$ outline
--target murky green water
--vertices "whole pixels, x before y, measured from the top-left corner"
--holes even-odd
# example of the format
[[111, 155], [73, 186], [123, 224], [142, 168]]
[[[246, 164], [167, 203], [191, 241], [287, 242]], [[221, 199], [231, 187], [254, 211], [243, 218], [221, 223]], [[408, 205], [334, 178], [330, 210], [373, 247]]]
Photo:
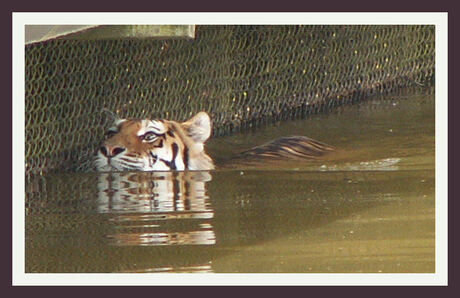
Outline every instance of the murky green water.
[[234, 153], [265, 142], [282, 135], [305, 135], [335, 146], [339, 151], [324, 160], [306, 163], [278, 163], [259, 169], [228, 169], [209, 172], [167, 173], [62, 174], [45, 176], [27, 186], [26, 207], [26, 272], [435, 272], [435, 198], [434, 91], [430, 89], [409, 91], [337, 110], [326, 115], [317, 115], [305, 120], [283, 122], [250, 132], [211, 140], [208, 146], [210, 154], [218, 160], [223, 160]]

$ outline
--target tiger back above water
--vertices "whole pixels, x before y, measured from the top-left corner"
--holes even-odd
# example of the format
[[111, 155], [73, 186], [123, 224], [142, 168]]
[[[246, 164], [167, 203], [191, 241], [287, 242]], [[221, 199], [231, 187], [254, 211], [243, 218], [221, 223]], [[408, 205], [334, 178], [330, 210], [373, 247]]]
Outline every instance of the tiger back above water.
[[[210, 138], [212, 126], [208, 113], [200, 112], [192, 118], [182, 123], [164, 119], [157, 120], [141, 119], [122, 119], [116, 120], [113, 126], [109, 129], [103, 142], [97, 153], [95, 163], [97, 170], [102, 172], [119, 171], [155, 171], [212, 170], [216, 168], [212, 158], [204, 151], [204, 143]], [[335, 150], [331, 146], [303, 136], [292, 136], [279, 138], [271, 142], [247, 150], [231, 158], [227, 163], [256, 162], [264, 163], [269, 161], [286, 160], [313, 159], [320, 157], [326, 153]]]

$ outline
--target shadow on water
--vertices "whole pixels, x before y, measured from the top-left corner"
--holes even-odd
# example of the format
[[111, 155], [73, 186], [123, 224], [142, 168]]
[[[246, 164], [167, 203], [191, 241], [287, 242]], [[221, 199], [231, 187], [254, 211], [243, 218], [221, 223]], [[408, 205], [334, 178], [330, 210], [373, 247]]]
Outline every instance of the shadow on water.
[[[261, 143], [277, 134], [302, 134], [314, 137], [350, 152], [334, 159], [302, 164], [280, 164], [263, 169], [218, 170], [210, 172], [182, 172], [49, 174], [26, 182], [26, 227], [25, 250], [26, 272], [434, 272], [434, 131], [430, 112], [432, 100], [423, 106], [419, 101], [406, 102], [399, 97], [390, 106], [395, 110], [374, 106], [373, 117], [356, 107], [338, 114], [322, 116], [322, 121], [294, 121], [276, 128], [264, 128], [259, 135], [247, 134], [217, 139], [210, 146], [212, 151], [224, 154], [233, 143], [233, 152], [242, 149], [242, 144]], [[409, 118], [405, 108], [413, 112]], [[321, 130], [322, 139], [315, 136]]]

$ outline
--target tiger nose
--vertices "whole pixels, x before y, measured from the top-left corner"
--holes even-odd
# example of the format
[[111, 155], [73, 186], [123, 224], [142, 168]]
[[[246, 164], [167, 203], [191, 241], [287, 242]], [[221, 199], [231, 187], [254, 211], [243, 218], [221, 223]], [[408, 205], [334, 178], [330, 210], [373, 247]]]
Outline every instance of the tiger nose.
[[121, 153], [126, 150], [125, 148], [116, 146], [113, 146], [106, 144], [100, 148], [101, 153], [105, 156], [108, 157], [113, 157]]

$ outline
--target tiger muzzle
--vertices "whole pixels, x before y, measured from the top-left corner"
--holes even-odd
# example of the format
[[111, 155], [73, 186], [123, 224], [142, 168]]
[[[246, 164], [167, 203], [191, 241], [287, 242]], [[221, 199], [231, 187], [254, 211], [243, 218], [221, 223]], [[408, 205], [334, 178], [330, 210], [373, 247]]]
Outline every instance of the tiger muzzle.
[[114, 146], [112, 146], [105, 144], [107, 145], [101, 146], [100, 150], [103, 155], [109, 158], [114, 157], [118, 155], [126, 150], [126, 148]]

